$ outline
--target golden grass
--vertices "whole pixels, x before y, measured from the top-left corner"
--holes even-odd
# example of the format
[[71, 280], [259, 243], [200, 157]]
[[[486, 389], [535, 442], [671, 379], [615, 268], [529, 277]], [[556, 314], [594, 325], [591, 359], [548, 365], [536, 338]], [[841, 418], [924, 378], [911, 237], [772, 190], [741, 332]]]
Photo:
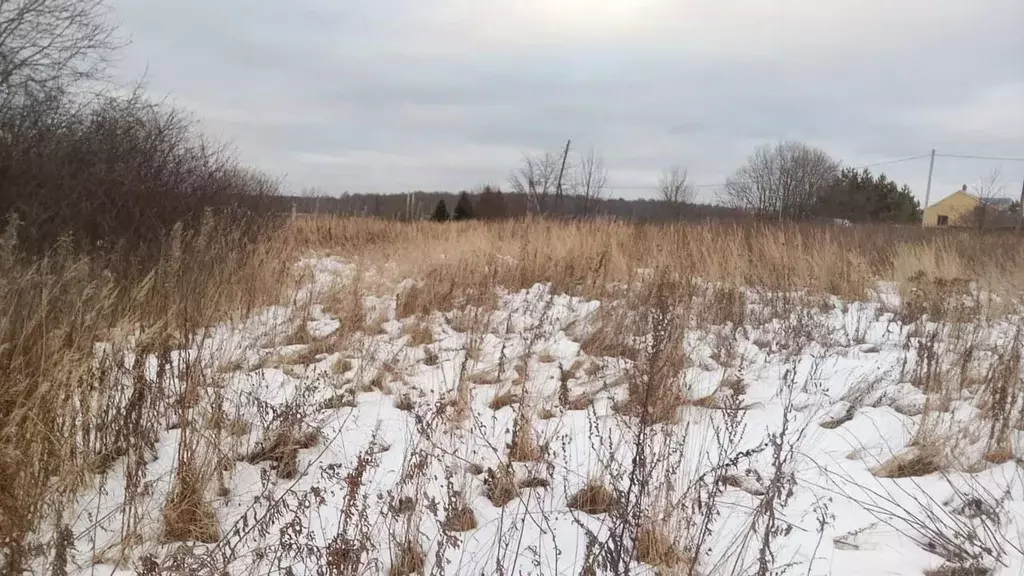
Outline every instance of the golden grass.
[[522, 406], [514, 424], [508, 455], [510, 460], [514, 462], [530, 462], [542, 460], [542, 452], [536, 441], [529, 410]]
[[206, 479], [201, 478], [207, 471], [193, 469], [190, 462], [186, 469], [178, 471], [174, 485], [164, 507], [164, 539], [169, 542], [186, 542], [193, 541], [205, 543], [213, 543], [218, 541], [221, 535], [219, 523], [213, 508], [205, 494]]
[[616, 505], [616, 500], [614, 494], [601, 482], [597, 480], [590, 480], [584, 487], [570, 497], [568, 501], [568, 508], [580, 511], [587, 514], [594, 515], [604, 514], [613, 510]]
[[[94, 474], [109, 471], [118, 458], [146, 454], [163, 431], [166, 414], [195, 409], [196, 393], [167, 406], [167, 374], [154, 378], [143, 370], [124, 367], [130, 353], [166, 358], [183, 347], [197, 345], [196, 333], [221, 321], [243, 319], [265, 306], [285, 302], [295, 291], [291, 265], [308, 250], [339, 255], [359, 266], [356, 277], [327, 291], [321, 303], [343, 323], [339, 333], [317, 342], [301, 324], [289, 338], [309, 347], [291, 361], [310, 362], [340, 349], [349, 333], [379, 330], [383, 315], [367, 318], [361, 304], [368, 287], [362, 271], [374, 268], [384, 281], [417, 280], [399, 295], [397, 317], [495, 307], [497, 289], [518, 290], [549, 281], [555, 291], [608, 301], [624, 294], [639, 302], [645, 294], [629, 294], [643, 270], [655, 271], [674, 302], [704, 298], [698, 321], [712, 325], [741, 323], [746, 319], [746, 288], [781, 291], [799, 289], [861, 300], [881, 281], [896, 281], [911, 308], [908, 312], [953, 317], [966, 311], [945, 297], [970, 283], [1005, 296], [1020, 297], [1024, 283], [1024, 242], [1014, 235], [922, 230], [911, 227], [837, 227], [731, 222], [642, 225], [620, 222], [527, 220], [447, 224], [390, 222], [381, 220], [314, 217], [295, 220], [260, 243], [250, 244], [239, 234], [209, 226], [194, 234], [175, 233], [168, 239], [163, 259], [131, 280], [113, 276], [100, 262], [59, 247], [44, 259], [27, 260], [18, 252], [15, 232], [7, 232], [0, 241], [0, 519], [0, 540], [5, 543], [9, 569], [24, 566], [30, 553], [28, 538], [50, 511], [64, 508]], [[641, 358], [630, 340], [629, 308], [601, 307], [596, 317], [598, 329], [580, 339], [591, 354]], [[204, 505], [195, 503], [195, 490], [180, 473], [178, 491], [166, 510], [171, 525], [191, 526], [204, 535]], [[669, 376], [654, 366], [631, 385], [674, 410], [680, 399], [660, 384]], [[295, 473], [295, 453], [309, 438], [265, 454], [285, 477]], [[990, 459], [1000, 461], [1012, 457], [1003, 438], [1018, 424], [1006, 422], [994, 431]], [[498, 479], [489, 490], [493, 500], [506, 502], [518, 494], [514, 481]], [[408, 335], [437, 358], [423, 323], [414, 319]], [[360, 377], [367, 388], [387, 388], [390, 374], [383, 372]], [[478, 331], [487, 315], [474, 313], [456, 318], [461, 327]], [[991, 406], [1010, 405], [1006, 386], [989, 392]], [[509, 389], [496, 395], [494, 409], [522, 401]], [[225, 422], [228, 435], [248, 435], [248, 423]], [[353, 362], [342, 358], [332, 368], [337, 375], [351, 372]], [[920, 473], [919, 466], [901, 465], [889, 474]], [[239, 369], [238, 359], [219, 358], [225, 368]], [[94, 344], [108, 342], [107, 353], [97, 358]], [[402, 395], [395, 403], [412, 409], [412, 399]], [[512, 366], [525, 379], [526, 364]], [[183, 523], [181, 515], [194, 513], [198, 518]], [[672, 419], [669, 413], [656, 415], [655, 421]]]
[[[289, 271], [295, 252], [288, 233], [254, 245], [231, 229], [210, 233], [219, 223], [213, 220], [196, 233], [182, 233], [179, 228], [168, 240], [163, 258], [134, 277], [114, 274], [99, 261], [60, 247], [43, 259], [27, 260], [18, 251], [16, 235], [10, 231], [0, 243], [0, 518], [0, 541], [5, 541], [10, 570], [16, 570], [27, 558], [26, 538], [50, 510], [62, 508], [89, 479], [89, 472], [106, 469], [117, 457], [148, 451], [162, 429], [163, 415], [178, 409], [162, 403], [170, 375], [163, 373], [154, 378], [144, 370], [125, 370], [124, 359], [132, 348], [144, 357], [150, 354], [166, 359], [174, 349], [196, 344], [195, 332], [223, 320], [241, 319], [292, 290]], [[174, 498], [169, 504], [169, 533], [176, 534], [180, 525], [204, 522], [182, 522], [183, 514], [206, 515], [202, 505], [195, 503], [188, 480], [179, 476]], [[97, 358], [93, 345], [108, 342], [107, 353]], [[199, 530], [199, 536], [211, 536], [212, 530]], [[126, 389], [124, 376], [132, 382]]]
[[422, 571], [425, 565], [425, 559], [421, 547], [412, 540], [397, 544], [397, 552], [393, 563], [388, 572], [388, 576], [406, 576], [418, 573]]
[[693, 562], [693, 558], [686, 555], [679, 550], [665, 529], [652, 523], [648, 523], [638, 530], [636, 536], [636, 550], [637, 560], [663, 570], [678, 571], [683, 568], [688, 568]]
[[441, 225], [424, 222], [402, 224], [380, 220], [324, 217], [303, 219], [295, 228], [296, 243], [301, 246], [377, 262], [391, 261], [399, 274], [424, 280], [400, 300], [400, 316], [436, 309], [454, 310], [453, 304], [461, 299], [482, 301], [492, 296], [489, 287], [500, 286], [513, 290], [527, 287], [538, 281], [551, 281], [555, 290], [599, 296], [611, 282], [624, 282], [634, 277], [638, 268], [678, 271], [687, 276], [722, 284], [708, 313], [720, 320], [735, 320], [740, 316], [743, 295], [728, 288], [738, 286], [786, 289], [795, 287], [852, 298], [862, 298], [878, 279], [904, 282], [916, 274], [945, 279], [965, 278], [982, 279], [990, 287], [1017, 290], [1024, 285], [1024, 245], [1011, 234], [928, 230], [907, 226], [877, 226], [839, 227], [748, 222], [720, 222], [647, 225], [605, 221], [560, 222], [532, 219], [498, 222], [475, 222]]
[[910, 447], [874, 467], [870, 470], [873, 475], [880, 478], [903, 478], [925, 476], [939, 471], [943, 469], [941, 454], [941, 449], [934, 445], [927, 448]]

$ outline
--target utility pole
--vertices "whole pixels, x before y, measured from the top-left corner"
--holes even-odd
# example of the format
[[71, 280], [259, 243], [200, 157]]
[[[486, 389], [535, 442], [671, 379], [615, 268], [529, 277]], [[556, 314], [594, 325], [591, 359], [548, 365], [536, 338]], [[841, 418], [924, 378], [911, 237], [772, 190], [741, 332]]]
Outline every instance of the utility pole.
[[927, 181], [925, 203], [922, 212], [922, 227], [925, 227], [925, 222], [924, 213], [927, 209], [929, 205], [933, 174], [936, 151], [937, 150], [931, 149], [929, 169]]
[[1022, 186], [1020, 199], [1018, 209], [1018, 217], [1016, 227], [1018, 234], [1024, 225], [1024, 180], [1022, 180]]
[[567, 141], [562, 160], [557, 182], [556, 189], [557, 204], [559, 215], [560, 217], [562, 214], [562, 180], [571, 142], [571, 138]]

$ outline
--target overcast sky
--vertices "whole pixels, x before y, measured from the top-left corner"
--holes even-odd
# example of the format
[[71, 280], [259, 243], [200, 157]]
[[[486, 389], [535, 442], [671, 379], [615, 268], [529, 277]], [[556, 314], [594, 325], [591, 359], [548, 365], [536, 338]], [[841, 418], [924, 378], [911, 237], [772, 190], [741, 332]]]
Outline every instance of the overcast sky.
[[[1024, 158], [1024, 0], [288, 0], [115, 0], [115, 17], [132, 43], [120, 60], [118, 75], [127, 81], [146, 73], [148, 90], [193, 111], [211, 134], [233, 142], [245, 161], [284, 177], [293, 190], [313, 185], [329, 193], [465, 189], [487, 182], [503, 184], [524, 153], [563, 146], [568, 137], [579, 150], [593, 148], [606, 158], [615, 197], [649, 196], [661, 170], [674, 163], [686, 166], [697, 183], [720, 183], [761, 142], [795, 138], [820, 146], [850, 165], [938, 152]], [[1019, 195], [1024, 163], [938, 159], [933, 200], [1001, 166], [1009, 195]], [[883, 167], [892, 176], [911, 185], [922, 200], [929, 162], [919, 160]]]

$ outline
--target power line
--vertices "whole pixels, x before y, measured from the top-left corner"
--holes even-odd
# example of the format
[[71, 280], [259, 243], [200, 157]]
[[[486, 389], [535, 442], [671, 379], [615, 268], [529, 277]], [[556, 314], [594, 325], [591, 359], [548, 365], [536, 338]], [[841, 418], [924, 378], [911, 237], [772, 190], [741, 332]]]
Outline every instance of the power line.
[[996, 161], [1017, 162], [1024, 162], [1024, 158], [1004, 157], [997, 157], [981, 156], [969, 155], [945, 154], [937, 153], [936, 156], [939, 157], [955, 158], [960, 159], [972, 159]]
[[925, 154], [903, 158], [876, 162], [852, 167], [855, 168], [865, 168], [882, 165], [893, 164], [916, 160], [928, 158], [930, 155], [929, 153], [925, 153]]

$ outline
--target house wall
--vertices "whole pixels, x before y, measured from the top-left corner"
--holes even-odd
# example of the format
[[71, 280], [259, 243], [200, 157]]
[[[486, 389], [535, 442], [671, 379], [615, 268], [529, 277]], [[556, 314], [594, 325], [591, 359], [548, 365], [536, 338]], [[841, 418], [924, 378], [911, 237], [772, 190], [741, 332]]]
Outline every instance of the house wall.
[[923, 222], [925, 226], [938, 226], [938, 216], [944, 215], [948, 217], [950, 226], [955, 226], [961, 217], [971, 212], [975, 207], [979, 205], [979, 200], [975, 197], [962, 191], [958, 191], [925, 209], [923, 215]]

